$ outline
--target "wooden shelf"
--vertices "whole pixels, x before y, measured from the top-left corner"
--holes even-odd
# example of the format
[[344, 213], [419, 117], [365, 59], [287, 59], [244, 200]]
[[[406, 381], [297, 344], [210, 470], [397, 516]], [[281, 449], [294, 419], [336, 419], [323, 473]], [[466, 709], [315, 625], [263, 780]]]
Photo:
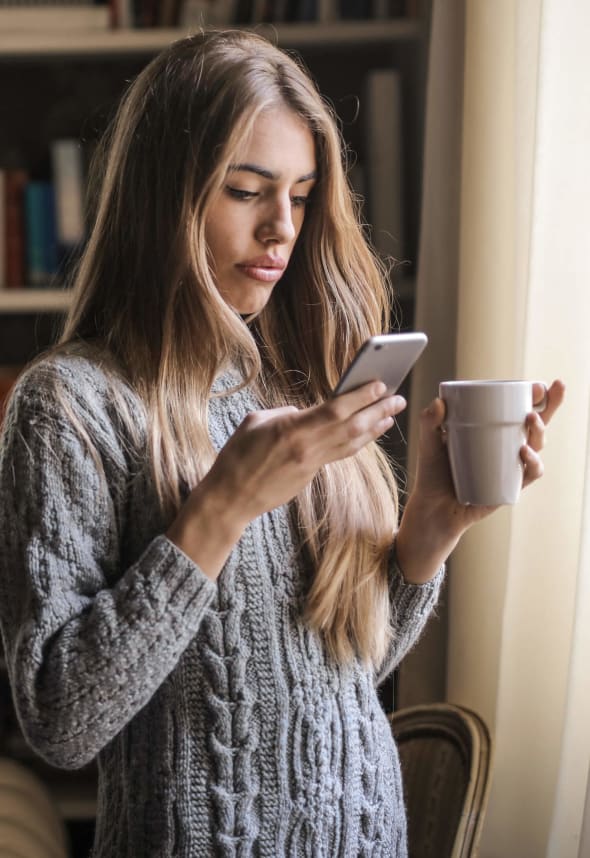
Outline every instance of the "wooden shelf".
[[[0, 61], [17, 58], [32, 59], [37, 57], [92, 56], [116, 57], [122, 55], [155, 53], [174, 41], [188, 35], [190, 31], [181, 29], [156, 29], [51, 31], [43, 32], [17, 31], [0, 33]], [[252, 29], [275, 40], [283, 47], [297, 47], [366, 45], [419, 40], [424, 34], [424, 23], [416, 19], [344, 21], [324, 24], [308, 23], [275, 25], [261, 24], [254, 28], [243, 27], [239, 29]]]
[[21, 289], [6, 289], [0, 290], [0, 313], [27, 313], [50, 312], [61, 312], [68, 308], [71, 296], [68, 290], [36, 289], [23, 288]]
[[[69, 308], [71, 297], [69, 290], [35, 289], [24, 288], [22, 289], [8, 289], [0, 290], [0, 314], [63, 312]], [[409, 300], [413, 298], [415, 285], [413, 277], [404, 276], [400, 278], [394, 278], [394, 293], [399, 301]]]

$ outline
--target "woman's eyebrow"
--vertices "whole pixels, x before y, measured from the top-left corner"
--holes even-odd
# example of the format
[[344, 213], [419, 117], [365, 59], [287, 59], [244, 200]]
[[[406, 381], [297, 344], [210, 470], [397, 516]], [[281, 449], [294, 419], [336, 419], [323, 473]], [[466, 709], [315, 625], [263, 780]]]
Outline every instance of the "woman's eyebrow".
[[[275, 173], [257, 165], [248, 163], [243, 164], [234, 164], [230, 165], [229, 170], [233, 172], [240, 171], [251, 172], [264, 178], [273, 181], [278, 181], [281, 174]], [[301, 183], [317, 179], [317, 171], [314, 170], [309, 173], [302, 176], [296, 180], [295, 184]]]

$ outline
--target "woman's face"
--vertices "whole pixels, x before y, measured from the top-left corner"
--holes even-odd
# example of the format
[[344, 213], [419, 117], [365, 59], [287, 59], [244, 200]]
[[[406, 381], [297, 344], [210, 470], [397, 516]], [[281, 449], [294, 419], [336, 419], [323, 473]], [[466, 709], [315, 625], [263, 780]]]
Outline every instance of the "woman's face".
[[205, 234], [212, 261], [213, 274], [218, 288], [225, 301], [241, 315], [257, 313], [267, 304], [274, 287], [284, 272], [303, 224], [307, 200], [316, 180], [316, 162], [314, 140], [311, 131], [294, 112], [285, 107], [263, 112], [256, 121], [252, 134], [228, 170], [224, 187], [212, 202], [205, 224]]

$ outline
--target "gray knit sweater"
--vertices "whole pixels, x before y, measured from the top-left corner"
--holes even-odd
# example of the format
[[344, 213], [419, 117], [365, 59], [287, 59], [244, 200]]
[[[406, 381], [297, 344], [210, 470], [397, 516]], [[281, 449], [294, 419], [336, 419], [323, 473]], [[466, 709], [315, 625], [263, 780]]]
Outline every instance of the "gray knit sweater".
[[[26, 737], [36, 751], [55, 766], [74, 769], [97, 758], [99, 769], [98, 821], [94, 854], [97, 858], [204, 858], [208, 856], [341, 858], [406, 856], [406, 827], [398, 756], [375, 690], [375, 677], [359, 663], [341, 667], [329, 660], [321, 641], [301, 620], [304, 571], [286, 507], [279, 508], [251, 522], [215, 584], [163, 535], [168, 523], [161, 516], [142, 446], [126, 435], [106, 377], [100, 368], [80, 356], [46, 360], [27, 372], [19, 383], [5, 422], [0, 455], [0, 620], [17, 710]], [[382, 673], [390, 671], [416, 640], [436, 600], [443, 573], [426, 586], [407, 585], [394, 565], [390, 575], [397, 636]], [[220, 449], [249, 411], [260, 407], [249, 390], [211, 399], [209, 433]], [[100, 457], [100, 468], [72, 424], [68, 411], [81, 420]], [[143, 411], [133, 394], [120, 388], [145, 438]], [[56, 381], [66, 396], [66, 408], [55, 395]], [[215, 386], [225, 391], [233, 379], [226, 375]]]

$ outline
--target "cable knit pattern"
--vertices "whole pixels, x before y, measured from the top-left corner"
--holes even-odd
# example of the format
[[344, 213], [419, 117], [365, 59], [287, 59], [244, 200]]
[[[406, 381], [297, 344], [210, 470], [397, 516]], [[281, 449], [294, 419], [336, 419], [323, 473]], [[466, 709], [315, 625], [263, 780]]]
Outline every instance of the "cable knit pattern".
[[210, 611], [204, 620], [204, 638], [201, 652], [206, 683], [206, 703], [209, 716], [209, 747], [214, 766], [210, 779], [214, 808], [214, 838], [220, 858], [237, 858], [251, 854], [251, 846], [259, 830], [253, 805], [256, 791], [251, 758], [256, 745], [256, 737], [251, 729], [252, 721], [253, 695], [246, 682], [246, 667], [250, 654], [241, 632], [241, 624], [244, 607], [244, 595], [233, 579], [233, 575], [227, 574], [220, 583], [220, 611]]
[[[160, 512], [145, 456], [144, 411], [132, 392], [81, 356], [44, 360], [21, 377], [5, 421], [0, 452], [0, 620], [17, 710], [27, 740], [49, 763], [74, 768], [96, 758], [99, 766], [99, 810], [93, 858], [386, 858], [407, 858], [406, 831], [399, 758], [375, 690], [375, 678], [359, 662], [341, 667], [330, 660], [320, 638], [301, 622], [306, 576], [287, 506], [274, 510], [250, 523], [215, 584], [163, 535], [168, 525]], [[392, 559], [390, 588], [396, 626], [395, 640], [379, 674], [386, 675], [416, 641], [436, 601], [443, 573], [422, 587], [406, 584]], [[251, 390], [232, 391], [238, 376], [227, 372], [216, 381], [209, 409], [209, 427], [214, 446], [220, 450], [247, 414], [259, 406]], [[128, 438], [116, 406], [122, 396], [137, 423], [138, 438]], [[95, 442], [94, 457], [70, 419], [72, 413]]]

